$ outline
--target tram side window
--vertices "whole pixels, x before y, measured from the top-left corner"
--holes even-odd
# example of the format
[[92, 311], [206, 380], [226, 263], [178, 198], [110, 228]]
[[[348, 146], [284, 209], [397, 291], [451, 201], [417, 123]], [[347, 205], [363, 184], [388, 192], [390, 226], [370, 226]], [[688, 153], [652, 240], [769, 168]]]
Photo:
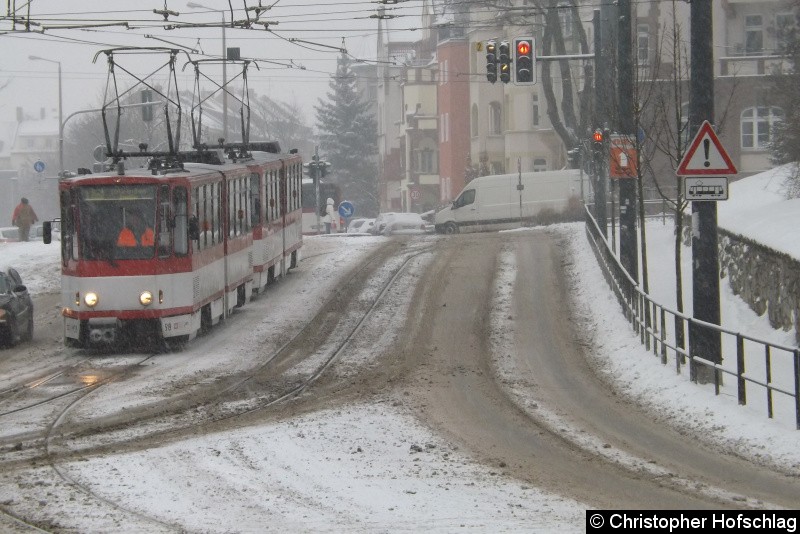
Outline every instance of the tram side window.
[[61, 194], [61, 212], [62, 252], [62, 259], [66, 265], [66, 260], [73, 259], [77, 259], [78, 253], [78, 243], [74, 218], [75, 209], [72, 195], [70, 191], [63, 191]]
[[294, 211], [297, 207], [297, 190], [296, 169], [296, 165], [292, 165], [290, 168], [290, 187], [291, 191], [290, 198], [290, 207], [289, 211]]
[[270, 206], [270, 187], [269, 183], [270, 175], [270, 171], [266, 171], [263, 176], [263, 180], [261, 186], [262, 198], [264, 214], [264, 224], [269, 223], [271, 219]]
[[158, 253], [160, 257], [168, 257], [171, 253], [171, 217], [170, 190], [168, 185], [162, 185], [160, 188], [159, 198], [158, 223]]
[[276, 216], [275, 206], [276, 202], [276, 197], [274, 189], [275, 179], [274, 170], [270, 170], [268, 174], [267, 194], [268, 198], [268, 203], [267, 208], [269, 215], [269, 220], [271, 221], [275, 220]]
[[173, 219], [172, 223], [174, 227], [174, 251], [176, 255], [186, 255], [188, 252], [188, 230], [189, 224], [187, 210], [187, 193], [185, 188], [178, 187], [173, 190]]
[[242, 177], [229, 181], [228, 204], [228, 210], [229, 236], [232, 237], [240, 235], [244, 233], [247, 220], [245, 211], [246, 205], [244, 201], [246, 193]]
[[295, 209], [300, 210], [302, 209], [302, 176], [303, 178], [302, 164], [298, 163], [295, 168], [296, 168], [295, 181], [296, 179], [296, 188]]
[[253, 226], [261, 224], [262, 220], [261, 205], [259, 189], [260, 178], [258, 173], [252, 173], [249, 180], [250, 188], [251, 215], [250, 219]]
[[244, 177], [239, 180], [239, 210], [237, 214], [241, 234], [248, 233], [251, 229], [251, 224], [252, 208], [249, 182], [248, 178]]
[[196, 236], [197, 248], [201, 250], [214, 245], [218, 242], [220, 221], [219, 213], [220, 183], [208, 184], [197, 187], [193, 192], [194, 197], [192, 201], [193, 217], [192, 224], [197, 226]]

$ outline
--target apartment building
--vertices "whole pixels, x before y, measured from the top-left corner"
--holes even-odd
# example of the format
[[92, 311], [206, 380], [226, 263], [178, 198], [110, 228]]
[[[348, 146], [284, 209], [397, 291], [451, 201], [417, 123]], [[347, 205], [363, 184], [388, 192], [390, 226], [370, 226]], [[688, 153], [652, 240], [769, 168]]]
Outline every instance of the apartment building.
[[[400, 150], [403, 178], [386, 186], [387, 198], [383, 208], [420, 211], [436, 198], [440, 205], [454, 198], [472, 176], [493, 173], [559, 169], [567, 165], [567, 146], [551, 120], [555, 110], [547, 109], [548, 89], [559, 113], [567, 95], [578, 115], [572, 124], [560, 123], [577, 139], [588, 138], [591, 121], [592, 107], [579, 104], [582, 97], [593, 96], [594, 86], [585, 86], [590, 60], [570, 60], [568, 72], [562, 70], [563, 63], [551, 64], [549, 86], [542, 82], [542, 61], [537, 64], [539, 83], [531, 86], [487, 82], [484, 44], [490, 39], [511, 41], [516, 36], [535, 35], [538, 55], [543, 55], [543, 35], [549, 20], [526, 0], [514, 0], [502, 12], [479, 2], [464, 2], [453, 15], [434, 2], [424, 2], [426, 34], [419, 41], [402, 45], [414, 49], [414, 57], [393, 71], [401, 78], [399, 93], [387, 82], [378, 90], [384, 111], [398, 105], [402, 112], [399, 131], [383, 121], [380, 133], [387, 147], [382, 158], [383, 177], [398, 172], [390, 151]], [[790, 67], [780, 53], [791, 28], [797, 26], [797, 14], [789, 0], [713, 0], [715, 124], [719, 137], [743, 177], [772, 167], [769, 149], [773, 126], [785, 116], [770, 93], [770, 76]], [[688, 120], [690, 5], [684, 1], [633, 2], [634, 16], [632, 31], [636, 94], [623, 96], [654, 108], [653, 99], [658, 92], [663, 115]], [[616, 33], [614, 6], [599, 2], [579, 2], [574, 10], [566, 0], [557, 13], [564, 54], [593, 53], [594, 33], [591, 22], [594, 10], [602, 7], [606, 19], [613, 22], [603, 30]], [[653, 148], [666, 133], [657, 129], [677, 130], [677, 125], [657, 126], [650, 110], [642, 115], [638, 133], [652, 160], [646, 180], [673, 183], [676, 160]], [[611, 86], [609, 102], [603, 103], [613, 109], [606, 124], [613, 132], [618, 98]], [[679, 103], [673, 90], [676, 78], [681, 87]], [[611, 50], [610, 64], [616, 64], [615, 51]], [[392, 47], [388, 40], [381, 45], [385, 51]], [[399, 195], [390, 199], [389, 189]]]

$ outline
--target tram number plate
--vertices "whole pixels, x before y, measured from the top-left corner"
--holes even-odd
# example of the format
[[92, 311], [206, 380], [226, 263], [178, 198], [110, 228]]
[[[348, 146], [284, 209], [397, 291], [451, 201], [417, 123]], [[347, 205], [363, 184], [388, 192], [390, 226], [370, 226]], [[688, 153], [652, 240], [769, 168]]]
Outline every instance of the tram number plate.
[[180, 316], [178, 317], [171, 317], [162, 320], [162, 332], [165, 337], [185, 334], [189, 332], [191, 323], [190, 316]]
[[75, 339], [79, 339], [80, 329], [80, 321], [76, 319], [70, 318], [65, 318], [64, 327], [64, 333], [65, 337]]

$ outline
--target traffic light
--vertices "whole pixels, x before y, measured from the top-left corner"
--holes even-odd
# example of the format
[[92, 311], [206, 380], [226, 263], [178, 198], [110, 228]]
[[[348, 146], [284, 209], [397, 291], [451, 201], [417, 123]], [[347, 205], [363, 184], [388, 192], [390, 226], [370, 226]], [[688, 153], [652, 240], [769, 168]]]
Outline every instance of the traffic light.
[[510, 50], [509, 41], [501, 41], [498, 47], [498, 52], [499, 74], [500, 79], [503, 83], [507, 83], [511, 80]]
[[495, 40], [489, 40], [486, 44], [487, 80], [494, 85], [497, 79], [497, 67], [496, 44]]
[[594, 131], [592, 138], [592, 150], [595, 155], [599, 155], [603, 154], [604, 146], [604, 136], [603, 132], [599, 129]]
[[533, 37], [521, 37], [514, 39], [514, 57], [513, 61], [515, 77], [514, 82], [518, 85], [530, 85], [536, 83], [535, 66], [535, 42]]
[[319, 178], [323, 177], [327, 175], [330, 163], [320, 160], [319, 156], [315, 154], [311, 156], [312, 161], [309, 162], [306, 166], [308, 174], [315, 182], [319, 180]]
[[576, 169], [580, 168], [581, 158], [581, 150], [579, 146], [574, 148], [567, 151], [567, 158], [570, 169]]

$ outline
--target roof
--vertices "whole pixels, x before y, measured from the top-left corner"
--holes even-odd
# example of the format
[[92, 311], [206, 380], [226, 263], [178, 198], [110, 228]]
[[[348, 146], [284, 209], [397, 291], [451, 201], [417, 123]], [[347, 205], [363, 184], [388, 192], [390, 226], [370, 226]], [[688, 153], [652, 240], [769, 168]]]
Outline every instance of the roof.
[[47, 136], [45, 135], [57, 136], [59, 131], [59, 126], [58, 119], [43, 119], [39, 120], [26, 120], [19, 123], [16, 136], [18, 137], [35, 136]]

